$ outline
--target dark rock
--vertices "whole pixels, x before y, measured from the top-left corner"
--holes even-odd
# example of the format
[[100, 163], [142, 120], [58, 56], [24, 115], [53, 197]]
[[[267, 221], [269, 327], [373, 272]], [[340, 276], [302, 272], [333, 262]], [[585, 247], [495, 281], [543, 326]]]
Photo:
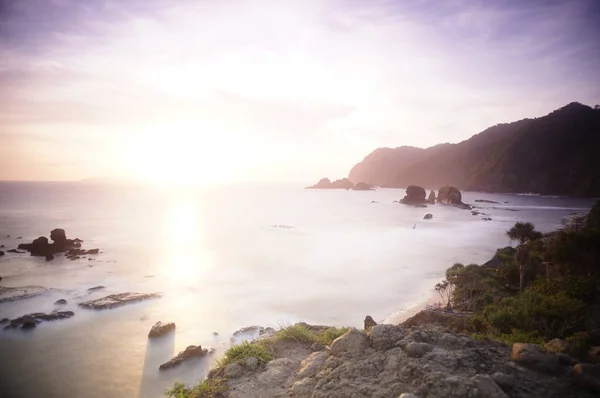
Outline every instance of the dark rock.
[[475, 199], [474, 202], [484, 203], [499, 204], [501, 203], [499, 202], [498, 202], [490, 200], [479, 199]]
[[8, 318], [4, 318], [0, 320], [0, 324], [2, 324], [10, 322], [10, 319]]
[[515, 362], [531, 369], [538, 370], [536, 371], [551, 373], [557, 371], [559, 367], [559, 358], [553, 353], [547, 351], [538, 344], [514, 343], [512, 347], [511, 355], [511, 359]]
[[0, 276], [0, 280], [1, 282], [3, 278]]
[[419, 186], [411, 185], [406, 190], [406, 195], [401, 201], [401, 203], [408, 204], [423, 204], [427, 203], [426, 197], [426, 193], [425, 189]]
[[371, 185], [362, 182], [358, 182], [352, 189], [357, 190], [374, 190]]
[[1, 256], [5, 255], [4, 251], [0, 251], [0, 256]]
[[50, 238], [54, 243], [54, 244], [58, 246], [62, 246], [66, 245], [67, 241], [66, 233], [64, 229], [57, 228], [57, 229], [52, 230], [50, 234]]
[[429, 213], [427, 214], [422, 218], [426, 220], [434, 218], [433, 217], [433, 215]]
[[456, 187], [450, 186], [445, 186], [440, 188], [437, 199], [438, 203], [455, 206], [461, 208], [468, 209], [472, 208], [470, 206], [463, 203], [462, 200], [462, 195], [460, 191]]
[[475, 216], [481, 214], [479, 211], [473, 210], [471, 212], [473, 216]]
[[78, 238], [76, 238], [72, 241], [75, 243], [79, 243], [79, 244], [84, 242], [84, 241]]
[[31, 321], [27, 321], [23, 323], [21, 327], [23, 329], [31, 329], [36, 328], [36, 323]]
[[4, 245], [0, 245], [0, 248], [4, 248], [5, 246]]
[[176, 328], [176, 324], [172, 322], [164, 324], [160, 321], [153, 325], [148, 335], [149, 338], [159, 337], [164, 335], [170, 332]]
[[46, 254], [45, 259], [47, 260], [45, 261], [50, 261], [54, 259], [54, 255], [52, 254]]
[[24, 251], [20, 251], [15, 249], [11, 249], [6, 252], [11, 253], [16, 253], [21, 254], [25, 253]]
[[206, 356], [208, 354], [208, 350], [202, 349], [201, 345], [197, 346], [192, 345], [187, 347], [184, 351], [181, 352], [176, 356], [167, 362], [160, 365], [159, 368], [161, 370], [168, 369], [179, 365], [189, 358]]
[[54, 302], [55, 305], [65, 305], [67, 304], [67, 300], [64, 299], [60, 299]]
[[374, 320], [370, 315], [367, 315], [364, 320], [364, 330], [366, 331], [377, 325], [377, 324]]
[[15, 239], [22, 239], [22, 236], [20, 236]]
[[580, 385], [591, 389], [597, 392], [600, 392], [600, 365], [582, 364], [578, 364], [573, 367], [572, 372], [572, 376], [574, 381]]
[[87, 289], [88, 292], [93, 292], [105, 289], [105, 286], [100, 285], [98, 286], [97, 286]]
[[415, 204], [414, 207], [423, 208], [427, 208], [428, 206], [424, 204]]
[[26, 325], [41, 323], [43, 321], [51, 321], [70, 318], [70, 317], [74, 316], [74, 312], [70, 311], [57, 311], [48, 314], [42, 313], [36, 313], [28, 314], [18, 318], [11, 320], [9, 325], [4, 328], [6, 329], [13, 328], [17, 328], [19, 325], [23, 328], [28, 328]]
[[436, 202], [436, 196], [434, 191], [432, 189], [427, 199], [427, 201], [431, 204], [435, 204]]
[[99, 299], [79, 303], [79, 305], [86, 308], [95, 309], [108, 309], [116, 307], [130, 303], [137, 302], [150, 299], [159, 298], [161, 294], [153, 293], [122, 293], [110, 295]]
[[483, 217], [482, 220], [485, 221], [492, 221], [492, 218], [488, 217]]
[[72, 248], [68, 250], [67, 251], [65, 255], [68, 259], [73, 260], [81, 258], [80, 256], [85, 255], [94, 255], [99, 253], [99, 249], [92, 249], [88, 250], [77, 248]]

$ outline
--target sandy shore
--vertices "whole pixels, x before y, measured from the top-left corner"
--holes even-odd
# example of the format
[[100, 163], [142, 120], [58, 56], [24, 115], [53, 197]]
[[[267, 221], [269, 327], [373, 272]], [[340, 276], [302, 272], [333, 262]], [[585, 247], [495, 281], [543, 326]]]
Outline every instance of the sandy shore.
[[427, 306], [431, 306], [442, 301], [438, 293], [433, 289], [431, 289], [431, 293], [428, 299], [413, 306], [410, 306], [404, 309], [399, 310], [387, 316], [383, 321], [384, 324], [391, 324], [395, 325], [399, 324], [403, 322], [407, 319], [415, 315], [426, 308]]

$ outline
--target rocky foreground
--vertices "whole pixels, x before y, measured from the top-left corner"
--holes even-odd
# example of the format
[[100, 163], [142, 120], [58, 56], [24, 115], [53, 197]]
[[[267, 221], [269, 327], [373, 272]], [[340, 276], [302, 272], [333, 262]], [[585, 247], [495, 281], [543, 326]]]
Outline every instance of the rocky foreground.
[[600, 392], [598, 365], [581, 365], [568, 356], [553, 354], [536, 345], [527, 344], [511, 346], [496, 342], [475, 340], [468, 336], [452, 333], [440, 326], [424, 325], [414, 327], [390, 325], [375, 325], [367, 333], [353, 328], [327, 346], [284, 339], [277, 340], [270, 346], [274, 359], [263, 365], [255, 358], [249, 357], [212, 371], [207, 379], [226, 383], [226, 391], [213, 396], [246, 397], [311, 397], [315, 398], [352, 397], [410, 398], [455, 397], [483, 398], [552, 397], [597, 397]]

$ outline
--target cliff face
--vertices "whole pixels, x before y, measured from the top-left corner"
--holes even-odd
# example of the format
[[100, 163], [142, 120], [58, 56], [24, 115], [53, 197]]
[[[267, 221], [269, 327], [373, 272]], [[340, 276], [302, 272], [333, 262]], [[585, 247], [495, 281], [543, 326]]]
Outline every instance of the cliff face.
[[543, 194], [560, 194], [578, 196], [600, 196], [600, 161], [597, 154], [600, 148], [600, 111], [578, 103], [572, 103], [543, 117], [536, 119], [526, 119], [512, 123], [493, 126], [465, 141], [455, 144], [443, 144], [425, 149], [411, 147], [381, 148], [374, 151], [351, 169], [349, 176], [350, 181], [362, 181], [375, 185], [391, 187], [405, 187], [412, 184], [433, 188], [445, 185], [453, 185], [465, 190], [475, 190], [495, 192], [535, 192]]

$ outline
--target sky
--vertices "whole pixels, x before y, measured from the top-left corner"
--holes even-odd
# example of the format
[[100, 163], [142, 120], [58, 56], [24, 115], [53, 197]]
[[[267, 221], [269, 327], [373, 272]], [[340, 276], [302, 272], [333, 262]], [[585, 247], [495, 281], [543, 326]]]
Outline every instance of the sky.
[[595, 0], [536, 1], [416, 0], [412, 1], [270, 0], [257, 1], [161, 0], [0, 0], [0, 180], [77, 180], [85, 178], [120, 178], [157, 182], [313, 182], [325, 176], [335, 179], [347, 176], [349, 169], [377, 147], [409, 145], [425, 147], [444, 142], [459, 142], [497, 123], [542, 116], [574, 100], [591, 106], [600, 103], [600, 2]]

